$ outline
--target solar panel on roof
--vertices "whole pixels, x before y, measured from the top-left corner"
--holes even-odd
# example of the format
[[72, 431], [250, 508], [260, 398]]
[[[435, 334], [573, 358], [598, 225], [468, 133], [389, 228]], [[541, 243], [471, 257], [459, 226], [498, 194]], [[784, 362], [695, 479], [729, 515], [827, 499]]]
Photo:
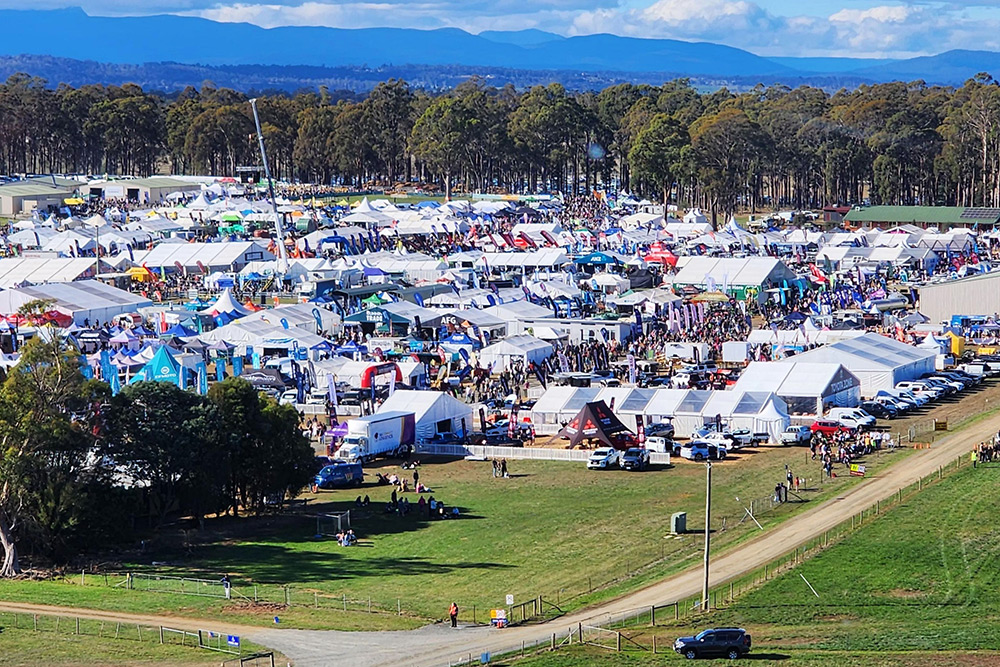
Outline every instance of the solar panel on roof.
[[966, 208], [960, 215], [960, 219], [984, 219], [995, 220], [1000, 219], [1000, 209], [996, 208], [973, 207], [971, 208]]

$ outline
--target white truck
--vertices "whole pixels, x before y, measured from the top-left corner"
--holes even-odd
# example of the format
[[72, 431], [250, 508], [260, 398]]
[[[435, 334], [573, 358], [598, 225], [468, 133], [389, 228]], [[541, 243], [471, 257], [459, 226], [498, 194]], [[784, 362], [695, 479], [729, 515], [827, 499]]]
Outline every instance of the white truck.
[[364, 463], [379, 457], [405, 456], [412, 451], [415, 440], [415, 421], [413, 413], [403, 412], [385, 412], [362, 417], [348, 421], [348, 429], [343, 445], [335, 452], [335, 458], [351, 462], [357, 461]]

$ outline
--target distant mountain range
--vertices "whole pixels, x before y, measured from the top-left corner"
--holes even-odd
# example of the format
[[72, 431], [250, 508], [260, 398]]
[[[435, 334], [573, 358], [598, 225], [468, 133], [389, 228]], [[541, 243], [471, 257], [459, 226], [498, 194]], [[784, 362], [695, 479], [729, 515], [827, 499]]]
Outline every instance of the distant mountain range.
[[198, 18], [167, 15], [138, 17], [93, 17], [80, 10], [0, 10], [0, 24], [5, 26], [0, 55], [0, 75], [23, 70], [57, 83], [114, 83], [129, 81], [166, 89], [199, 84], [205, 79], [240, 88], [293, 88], [323, 84], [363, 91], [392, 72], [415, 72], [427, 88], [450, 86], [475, 73], [497, 84], [529, 85], [555, 80], [574, 88], [595, 88], [623, 81], [659, 83], [667, 79], [686, 75], [702, 86], [750, 87], [756, 82], [818, 85], [827, 88], [899, 80], [958, 85], [980, 72], [1000, 72], [1000, 52], [956, 51], [905, 60], [874, 60], [843, 58], [765, 58], [740, 49], [717, 44], [661, 39], [641, 39], [603, 34], [567, 37], [538, 30], [490, 31], [475, 35], [456, 29], [423, 30], [390, 28], [340, 29], [317, 27], [286, 27], [267, 29], [248, 24], [222, 23]]

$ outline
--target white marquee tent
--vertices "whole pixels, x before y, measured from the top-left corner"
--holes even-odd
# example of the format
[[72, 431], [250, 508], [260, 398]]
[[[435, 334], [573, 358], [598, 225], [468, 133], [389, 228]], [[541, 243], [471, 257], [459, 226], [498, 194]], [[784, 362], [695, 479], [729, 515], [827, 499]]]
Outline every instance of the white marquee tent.
[[418, 441], [426, 442], [441, 434], [463, 434], [463, 425], [466, 434], [473, 430], [473, 414], [471, 406], [445, 393], [430, 391], [398, 390], [388, 397], [379, 409], [379, 413], [398, 411], [415, 413], [415, 433]]

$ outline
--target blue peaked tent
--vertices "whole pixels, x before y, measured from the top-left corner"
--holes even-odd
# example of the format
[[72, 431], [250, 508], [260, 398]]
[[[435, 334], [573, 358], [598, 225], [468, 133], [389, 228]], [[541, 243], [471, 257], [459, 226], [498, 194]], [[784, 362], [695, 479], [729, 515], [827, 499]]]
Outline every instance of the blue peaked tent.
[[145, 364], [139, 372], [129, 380], [129, 385], [145, 380], [163, 382], [169, 382], [181, 386], [183, 369], [181, 365], [169, 350], [168, 346], [163, 345], [157, 350], [151, 360]]
[[197, 332], [181, 324], [175, 324], [175, 325], [166, 330], [161, 336], [166, 337], [172, 337], [189, 338], [197, 335]]
[[594, 252], [574, 260], [577, 265], [607, 265], [620, 264], [621, 262], [615, 257], [609, 254], [601, 252]]

